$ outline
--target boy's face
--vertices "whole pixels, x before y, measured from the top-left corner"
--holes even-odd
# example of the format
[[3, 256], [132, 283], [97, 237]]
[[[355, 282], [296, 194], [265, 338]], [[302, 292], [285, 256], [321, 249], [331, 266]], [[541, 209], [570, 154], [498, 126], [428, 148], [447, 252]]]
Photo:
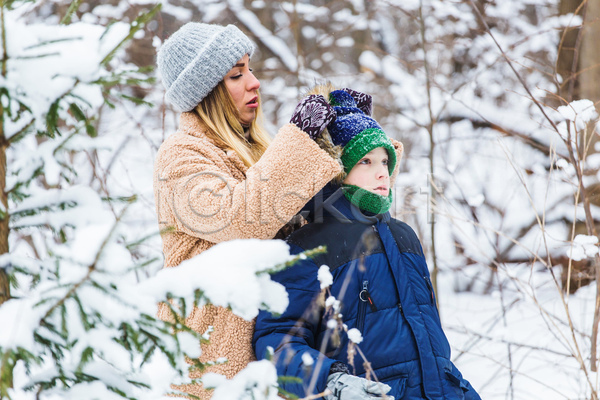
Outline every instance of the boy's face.
[[388, 167], [388, 155], [387, 150], [382, 147], [378, 147], [366, 154], [352, 169], [343, 182], [350, 185], [354, 185], [377, 194], [388, 197], [390, 188], [390, 177]]

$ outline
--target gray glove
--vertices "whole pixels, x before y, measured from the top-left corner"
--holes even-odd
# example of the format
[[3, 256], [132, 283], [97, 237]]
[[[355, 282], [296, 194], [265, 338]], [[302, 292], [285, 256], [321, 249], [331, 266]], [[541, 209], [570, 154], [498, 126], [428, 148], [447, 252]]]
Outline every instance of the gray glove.
[[[365, 400], [382, 399], [386, 393], [390, 391], [391, 387], [385, 384], [367, 380], [362, 378], [341, 372], [337, 372], [329, 375], [327, 382], [327, 387], [332, 393], [325, 396], [325, 400]], [[394, 400], [393, 396], [386, 396], [388, 400]]]

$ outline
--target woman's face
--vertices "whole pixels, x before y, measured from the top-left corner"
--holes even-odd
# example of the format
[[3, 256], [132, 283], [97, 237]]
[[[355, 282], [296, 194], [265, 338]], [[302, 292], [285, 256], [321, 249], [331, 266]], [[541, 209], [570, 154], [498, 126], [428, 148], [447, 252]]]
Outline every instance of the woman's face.
[[258, 90], [261, 84], [253, 74], [249, 66], [249, 57], [247, 54], [241, 58], [233, 68], [228, 72], [224, 78], [225, 85], [234, 102], [239, 112], [241, 125], [247, 126], [255, 119], [258, 106]]

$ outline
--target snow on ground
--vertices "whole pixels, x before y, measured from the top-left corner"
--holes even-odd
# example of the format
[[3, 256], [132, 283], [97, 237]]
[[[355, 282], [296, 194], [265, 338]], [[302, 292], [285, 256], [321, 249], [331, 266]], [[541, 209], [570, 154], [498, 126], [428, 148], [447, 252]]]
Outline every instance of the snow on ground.
[[[453, 360], [464, 375], [480, 393], [484, 399], [516, 399], [523, 400], [546, 399], [584, 399], [589, 391], [589, 385], [597, 386], [598, 375], [590, 372], [590, 341], [595, 293], [595, 285], [581, 289], [575, 294], [563, 299], [548, 271], [542, 270], [534, 271], [529, 275], [528, 266], [523, 266], [520, 274], [511, 271], [512, 279], [502, 293], [496, 291], [489, 295], [470, 293], [454, 293], [451, 277], [443, 273], [439, 278], [441, 313], [444, 328], [452, 346]], [[583, 358], [589, 381], [577, 360], [577, 354]], [[506, 277], [506, 271], [500, 271], [498, 275]], [[568, 326], [573, 323], [575, 336]], [[566, 303], [569, 311], [569, 319], [566, 313]]]

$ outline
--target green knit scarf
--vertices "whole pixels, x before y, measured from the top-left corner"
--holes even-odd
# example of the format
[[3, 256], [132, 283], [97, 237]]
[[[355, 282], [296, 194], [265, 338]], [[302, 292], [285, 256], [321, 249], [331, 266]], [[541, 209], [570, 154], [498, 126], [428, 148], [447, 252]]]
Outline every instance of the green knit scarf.
[[354, 185], [343, 184], [342, 187], [344, 192], [344, 196], [353, 204], [363, 211], [366, 211], [375, 214], [382, 214], [388, 211], [391, 206], [393, 197], [391, 189], [388, 196], [383, 196], [372, 192]]

